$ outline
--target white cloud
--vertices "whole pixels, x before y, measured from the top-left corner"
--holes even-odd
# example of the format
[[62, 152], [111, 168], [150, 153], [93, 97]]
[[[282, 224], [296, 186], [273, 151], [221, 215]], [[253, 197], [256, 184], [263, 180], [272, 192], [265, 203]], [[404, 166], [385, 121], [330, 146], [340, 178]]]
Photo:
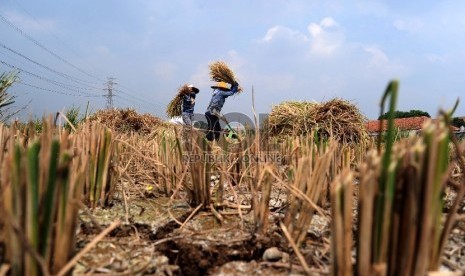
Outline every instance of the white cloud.
[[364, 52], [369, 54], [369, 59], [366, 63], [365, 69], [368, 74], [364, 76], [373, 75], [377, 75], [386, 78], [403, 77], [408, 76], [411, 72], [409, 68], [404, 64], [400, 62], [395, 60], [391, 60], [387, 54], [383, 50], [376, 46], [372, 46], [362, 45], [361, 47]]
[[266, 34], [262, 41], [267, 42], [269, 42], [281, 39], [292, 40], [307, 41], [308, 39], [305, 35], [298, 31], [282, 26], [278, 25], [269, 29]]
[[342, 30], [337, 22], [333, 18], [329, 17], [326, 17], [319, 22], [321, 23], [311, 23], [307, 28], [311, 36], [311, 53], [316, 55], [323, 56], [328, 56], [334, 53], [344, 42], [344, 35]]
[[419, 30], [424, 26], [424, 22], [421, 20], [416, 18], [412, 18], [410, 19], [405, 19], [407, 20], [402, 19], [398, 19], [394, 20], [393, 25], [394, 23], [395, 28], [401, 31], [405, 31], [413, 33], [413, 32], [417, 32]]
[[389, 64], [389, 59], [387, 55], [380, 49], [374, 46], [364, 46], [363, 48], [365, 52], [369, 53], [371, 55], [370, 64], [372, 66], [376, 66], [376, 67], [380, 66], [384, 66], [388, 64]]
[[343, 45], [345, 37], [343, 32], [337, 21], [331, 17], [325, 17], [318, 23], [310, 23], [307, 28], [308, 33], [304, 33], [298, 30], [294, 30], [284, 26], [279, 25], [269, 28], [265, 35], [260, 41], [271, 44], [273, 43], [280, 47], [284, 48], [285, 47], [279, 44], [285, 42], [290, 44], [286, 47], [299, 47], [298, 45], [303, 46], [307, 49], [310, 49], [311, 54], [319, 56], [329, 56], [335, 53], [335, 51]]
[[325, 17], [321, 22], [320, 25], [323, 27], [327, 28], [331, 27], [338, 26], [338, 24], [333, 18], [329, 17]]

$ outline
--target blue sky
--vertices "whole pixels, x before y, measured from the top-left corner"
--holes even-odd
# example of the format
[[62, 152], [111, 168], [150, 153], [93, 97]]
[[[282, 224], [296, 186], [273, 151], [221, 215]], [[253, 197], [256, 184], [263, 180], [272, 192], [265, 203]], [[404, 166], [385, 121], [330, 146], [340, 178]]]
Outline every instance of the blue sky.
[[[439, 108], [450, 108], [457, 98], [464, 95], [465, 81], [463, 74], [465, 63], [465, 1], [356, 1], [250, 0], [223, 1], [205, 0], [176, 1], [170, 0], [144, 1], [87, 0], [59, 1], [5, 0], [0, 3], [0, 15], [6, 20], [0, 20], [0, 71], [11, 71], [12, 66], [25, 71], [20, 73], [21, 83], [15, 85], [9, 92], [17, 97], [16, 106], [28, 106], [20, 115], [25, 118], [63, 110], [74, 105], [84, 110], [88, 102], [92, 111], [105, 107], [104, 88], [107, 77], [114, 77], [116, 82], [114, 104], [119, 107], [133, 107], [139, 111], [164, 116], [165, 107], [182, 84], [191, 82], [201, 89], [197, 99], [196, 112], [203, 113], [210, 99], [211, 91], [207, 65], [213, 61], [222, 60], [229, 64], [240, 80], [245, 92], [227, 100], [223, 112], [241, 112], [252, 115], [252, 86], [255, 93], [255, 107], [258, 113], [269, 113], [272, 105], [288, 100], [305, 100], [326, 101], [336, 97], [346, 99], [357, 105], [368, 118], [376, 118], [379, 114], [379, 99], [390, 79], [399, 79], [400, 85], [399, 110], [421, 109], [435, 116]], [[465, 117], [465, 102], [462, 102], [456, 114]]]

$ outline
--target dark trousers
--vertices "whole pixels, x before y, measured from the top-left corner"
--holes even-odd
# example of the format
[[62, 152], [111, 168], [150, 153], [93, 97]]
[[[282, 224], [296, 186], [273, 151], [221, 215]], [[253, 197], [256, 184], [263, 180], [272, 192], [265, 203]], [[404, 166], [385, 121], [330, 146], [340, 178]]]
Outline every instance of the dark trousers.
[[205, 114], [207, 121], [208, 125], [208, 129], [206, 135], [207, 140], [212, 141], [215, 139], [217, 141], [219, 140], [221, 132], [221, 128], [220, 124], [219, 119], [218, 117], [208, 112]]

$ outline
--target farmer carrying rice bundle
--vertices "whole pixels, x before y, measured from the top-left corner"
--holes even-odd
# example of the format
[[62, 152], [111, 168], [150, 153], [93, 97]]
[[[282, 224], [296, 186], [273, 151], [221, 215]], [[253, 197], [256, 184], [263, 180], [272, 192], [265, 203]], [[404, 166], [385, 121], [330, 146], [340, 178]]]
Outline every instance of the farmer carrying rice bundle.
[[182, 116], [183, 121], [184, 125], [191, 126], [194, 112], [196, 94], [199, 94], [199, 89], [194, 86], [195, 85], [190, 84], [186, 84], [181, 86], [178, 91], [176, 95], [170, 103], [168, 104], [166, 112], [169, 118]]
[[242, 90], [235, 78], [234, 74], [225, 63], [220, 60], [209, 65], [210, 71], [210, 77], [212, 81], [216, 81], [215, 85], [211, 86], [213, 90], [212, 97], [205, 114], [208, 125], [208, 130], [206, 136], [207, 140], [211, 141], [215, 140], [218, 141], [222, 130], [219, 121], [222, 116], [221, 111], [227, 97], [241, 92]]
[[199, 89], [197, 88], [191, 84], [192, 85], [188, 85], [189, 90], [188, 93], [184, 94], [182, 99], [182, 117], [184, 125], [191, 126], [192, 126], [193, 117], [194, 113], [195, 102], [196, 94], [199, 93]]
[[181, 87], [173, 100], [169, 104], [167, 108], [167, 115], [170, 117], [177, 117], [182, 116], [183, 124], [182, 138], [185, 145], [187, 151], [191, 151], [191, 142], [189, 138], [193, 136], [188, 134], [192, 131], [196, 93], [199, 93], [199, 89], [194, 86], [195, 85], [190, 84], [188, 85], [186, 84]]
[[226, 98], [237, 93], [238, 91], [238, 85], [236, 81], [232, 86], [224, 82], [217, 82], [214, 86], [210, 86], [213, 88], [212, 97], [206, 112], [205, 114], [207, 121], [208, 125], [208, 129], [206, 137], [210, 142], [214, 140], [218, 141], [222, 130], [218, 119], [222, 116], [220, 112], [225, 102]]

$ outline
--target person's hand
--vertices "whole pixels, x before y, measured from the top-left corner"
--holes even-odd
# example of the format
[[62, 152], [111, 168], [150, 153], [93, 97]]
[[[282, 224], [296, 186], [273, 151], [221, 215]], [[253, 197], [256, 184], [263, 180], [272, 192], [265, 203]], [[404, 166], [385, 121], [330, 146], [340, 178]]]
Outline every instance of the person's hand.
[[234, 82], [231, 87], [231, 90], [235, 90], [235, 92], [237, 92], [239, 85], [237, 81], [234, 81]]
[[221, 115], [218, 111], [219, 110], [213, 109], [211, 113], [219, 118]]

